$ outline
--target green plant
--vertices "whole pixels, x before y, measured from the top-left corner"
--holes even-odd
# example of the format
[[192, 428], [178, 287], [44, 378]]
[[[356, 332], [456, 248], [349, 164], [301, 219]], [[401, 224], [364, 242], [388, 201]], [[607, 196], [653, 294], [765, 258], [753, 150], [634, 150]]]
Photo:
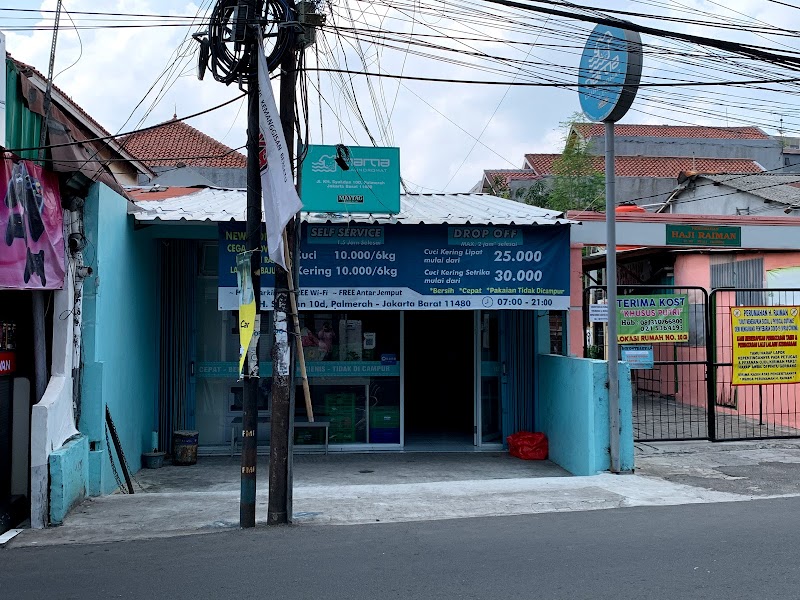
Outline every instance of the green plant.
[[604, 359], [604, 347], [597, 345], [591, 345], [587, 347], [587, 357], [591, 359]]

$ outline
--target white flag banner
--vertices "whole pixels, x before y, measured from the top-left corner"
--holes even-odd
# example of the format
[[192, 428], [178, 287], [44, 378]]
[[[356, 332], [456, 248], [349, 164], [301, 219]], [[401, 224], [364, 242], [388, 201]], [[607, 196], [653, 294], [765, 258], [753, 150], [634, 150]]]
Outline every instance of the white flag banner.
[[286, 269], [282, 234], [288, 222], [301, 209], [302, 204], [295, 188], [291, 168], [291, 158], [288, 153], [279, 114], [274, 99], [265, 55], [263, 49], [259, 48], [258, 56], [259, 114], [259, 127], [263, 144], [260, 148], [259, 158], [264, 212], [264, 220], [266, 224], [268, 252], [272, 260]]

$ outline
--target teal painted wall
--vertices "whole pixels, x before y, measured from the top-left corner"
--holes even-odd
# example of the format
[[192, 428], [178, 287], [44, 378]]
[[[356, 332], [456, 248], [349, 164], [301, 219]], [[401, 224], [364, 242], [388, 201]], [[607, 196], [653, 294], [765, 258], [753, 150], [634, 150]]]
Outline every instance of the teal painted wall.
[[[592, 475], [610, 469], [608, 395], [606, 362], [580, 358], [550, 355], [542, 355], [539, 359], [540, 370], [537, 419], [537, 429], [548, 436], [550, 459], [575, 475]], [[634, 456], [632, 421], [632, 399], [629, 367], [624, 363], [620, 363], [619, 373], [620, 385], [621, 433], [621, 467], [623, 471], [633, 470]]]
[[[15, 64], [10, 59], [6, 59], [6, 137], [5, 144], [8, 149], [34, 148], [39, 146], [42, 116], [28, 110], [19, 85], [19, 72]], [[17, 154], [23, 158], [30, 159], [35, 159], [39, 156], [36, 150], [18, 151]]]
[[127, 201], [102, 184], [95, 184], [90, 190], [85, 209], [85, 232], [88, 242], [84, 255], [84, 262], [93, 269], [93, 274], [84, 281], [83, 322], [83, 359], [82, 398], [79, 430], [89, 438], [90, 448], [88, 470], [90, 495], [107, 494], [116, 488], [108, 456], [105, 431], [105, 406], [109, 407], [128, 463], [133, 473], [141, 469], [141, 453], [148, 450], [154, 419], [158, 380], [158, 303], [157, 291], [158, 265], [155, 240], [146, 231], [135, 231], [132, 219], [127, 214]]
[[86, 483], [88, 479], [88, 440], [86, 436], [81, 435], [50, 454], [49, 459], [50, 481], [50, 523], [54, 525], [60, 525], [71, 508], [85, 498], [87, 494]]

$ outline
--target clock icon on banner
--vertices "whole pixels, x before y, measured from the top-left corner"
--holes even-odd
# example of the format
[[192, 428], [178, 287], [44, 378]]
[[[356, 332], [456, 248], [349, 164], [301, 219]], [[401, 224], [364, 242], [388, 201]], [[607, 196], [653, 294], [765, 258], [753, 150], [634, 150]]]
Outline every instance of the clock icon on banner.
[[482, 299], [482, 303], [484, 307], [491, 307], [493, 304], [493, 299], [490, 297], [485, 297]]

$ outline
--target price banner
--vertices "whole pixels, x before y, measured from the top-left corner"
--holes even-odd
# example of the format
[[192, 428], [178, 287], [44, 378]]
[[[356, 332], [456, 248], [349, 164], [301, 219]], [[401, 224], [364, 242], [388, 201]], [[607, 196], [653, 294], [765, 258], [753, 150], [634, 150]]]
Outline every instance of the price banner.
[[688, 295], [669, 295], [625, 296], [617, 298], [618, 343], [627, 344], [685, 342], [689, 341], [689, 308]]
[[[327, 310], [391, 310], [516, 309], [567, 310], [569, 306], [569, 226], [459, 226], [437, 225], [305, 224], [302, 236], [299, 267], [300, 282], [299, 308]], [[244, 223], [223, 223], [219, 229], [219, 310], [237, 310], [234, 254], [244, 245]], [[266, 310], [271, 309], [274, 267], [262, 252], [261, 307]]]
[[733, 385], [784, 383], [800, 383], [800, 374], [798, 370], [798, 358], [800, 354], [798, 343], [798, 333], [800, 326], [800, 311], [797, 306], [763, 307], [736, 307], [731, 309], [731, 321], [733, 345]]

